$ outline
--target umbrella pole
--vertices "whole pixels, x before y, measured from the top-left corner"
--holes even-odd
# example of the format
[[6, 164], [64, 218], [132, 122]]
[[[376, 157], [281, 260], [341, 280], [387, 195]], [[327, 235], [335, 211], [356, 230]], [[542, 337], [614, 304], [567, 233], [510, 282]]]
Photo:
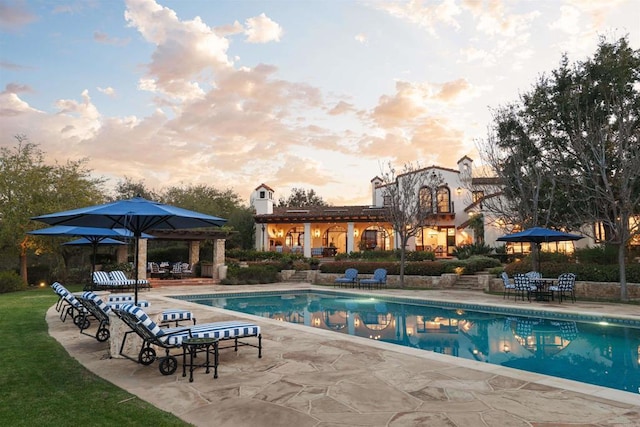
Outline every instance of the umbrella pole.
[[139, 241], [139, 237], [136, 233], [135, 238], [135, 244], [134, 267], [134, 281], [135, 279], [134, 288], [134, 303], [137, 307], [138, 301], [138, 259]]

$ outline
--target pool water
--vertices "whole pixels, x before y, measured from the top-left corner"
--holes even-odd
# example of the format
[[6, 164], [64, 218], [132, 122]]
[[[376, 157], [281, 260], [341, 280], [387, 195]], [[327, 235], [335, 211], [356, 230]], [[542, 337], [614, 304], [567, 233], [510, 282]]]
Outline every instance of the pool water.
[[302, 291], [288, 292], [246, 294], [202, 295], [181, 296], [177, 298], [211, 306], [390, 343], [558, 377], [640, 394], [640, 321], [592, 316], [576, 316], [565, 313], [552, 313], [464, 304], [444, 303], [433, 303], [412, 299], [391, 297], [383, 299], [343, 293]]

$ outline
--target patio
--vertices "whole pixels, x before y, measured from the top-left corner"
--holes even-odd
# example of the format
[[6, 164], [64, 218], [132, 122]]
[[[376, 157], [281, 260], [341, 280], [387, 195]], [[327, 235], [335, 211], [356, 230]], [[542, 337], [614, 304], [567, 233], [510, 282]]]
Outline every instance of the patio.
[[[109, 359], [108, 344], [98, 342], [78, 333], [78, 329], [69, 322], [61, 323], [52, 307], [47, 314], [50, 332], [69, 352], [91, 371], [162, 409], [198, 426], [211, 425], [213, 419], [221, 426], [327, 426], [331, 425], [406, 426], [431, 425], [510, 426], [579, 424], [593, 426], [640, 425], [640, 399], [638, 395], [408, 348], [403, 348], [380, 342], [241, 314], [171, 299], [169, 295], [274, 289], [311, 288], [308, 284], [287, 283], [236, 288], [218, 285], [198, 286], [160, 287], [144, 293], [144, 298], [152, 303], [150, 314], [169, 308], [187, 308], [193, 311], [199, 323], [234, 318], [249, 318], [261, 326], [263, 333], [263, 357], [259, 360], [252, 348], [241, 348], [237, 355], [231, 350], [221, 352], [218, 380], [196, 369], [192, 383], [181, 376], [181, 368], [175, 375], [163, 376], [158, 372], [157, 365], [143, 366], [124, 359]], [[530, 306], [520, 301], [504, 301], [501, 296], [487, 295], [477, 291], [396, 291], [375, 292], [424, 297], [433, 300], [461, 301], [495, 305]], [[552, 310], [607, 313], [638, 318], [638, 306], [579, 302], [575, 304], [550, 304], [538, 308]]]

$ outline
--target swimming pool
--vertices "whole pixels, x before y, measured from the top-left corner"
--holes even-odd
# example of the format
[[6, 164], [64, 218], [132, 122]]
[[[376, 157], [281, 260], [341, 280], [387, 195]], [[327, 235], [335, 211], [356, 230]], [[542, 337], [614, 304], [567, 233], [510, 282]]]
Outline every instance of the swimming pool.
[[485, 306], [474, 304], [440, 302], [432, 303], [420, 299], [389, 297], [383, 298], [337, 292], [299, 291], [176, 296], [175, 298], [293, 323], [444, 354], [558, 377], [640, 394], [640, 321], [608, 317]]

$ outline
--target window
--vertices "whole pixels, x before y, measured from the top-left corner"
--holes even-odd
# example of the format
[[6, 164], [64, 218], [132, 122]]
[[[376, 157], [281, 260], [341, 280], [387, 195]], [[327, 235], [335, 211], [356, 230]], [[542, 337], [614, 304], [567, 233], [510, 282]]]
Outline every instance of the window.
[[437, 213], [451, 213], [450, 196], [450, 191], [448, 187], [439, 187], [437, 194]]
[[[473, 191], [472, 194], [472, 203], [476, 203], [481, 201], [484, 197], [484, 191]], [[479, 203], [479, 208], [482, 209], [482, 203]]]
[[260, 199], [264, 199], [265, 197], [265, 191], [260, 191], [259, 196]]
[[383, 199], [383, 205], [386, 206], [390, 206], [391, 204], [391, 196], [389, 195], [385, 195]]
[[432, 212], [433, 210], [433, 202], [431, 189], [428, 187], [422, 187], [419, 191], [419, 198], [420, 206], [426, 210], [428, 212]]

